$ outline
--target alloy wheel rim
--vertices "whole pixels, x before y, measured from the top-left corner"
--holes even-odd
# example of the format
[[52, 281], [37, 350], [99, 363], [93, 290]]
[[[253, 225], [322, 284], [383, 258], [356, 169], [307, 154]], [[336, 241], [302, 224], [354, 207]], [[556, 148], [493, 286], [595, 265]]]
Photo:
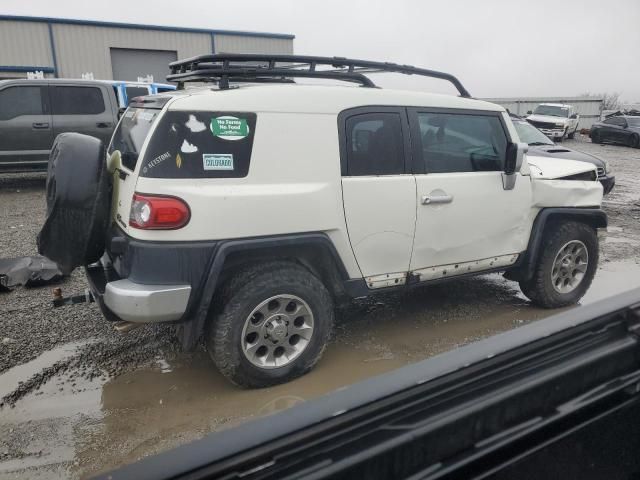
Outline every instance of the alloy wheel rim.
[[308, 304], [298, 296], [287, 294], [282, 294], [268, 298], [255, 307], [246, 319], [243, 327], [241, 340], [242, 350], [245, 357], [251, 364], [263, 369], [272, 369], [287, 366], [296, 359], [306, 350], [314, 332], [314, 316]]
[[584, 243], [578, 240], [572, 240], [561, 247], [554, 260], [551, 273], [551, 279], [554, 290], [559, 293], [564, 294], [572, 292], [580, 285], [586, 274], [589, 260], [587, 248]]

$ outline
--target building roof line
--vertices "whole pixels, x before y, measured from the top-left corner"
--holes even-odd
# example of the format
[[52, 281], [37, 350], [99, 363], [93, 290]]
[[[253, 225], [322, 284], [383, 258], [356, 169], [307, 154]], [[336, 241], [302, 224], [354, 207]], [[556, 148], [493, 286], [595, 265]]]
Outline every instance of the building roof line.
[[13, 21], [19, 21], [40, 23], [78, 25], [102, 27], [123, 28], [149, 30], [155, 30], [190, 33], [199, 33], [242, 36], [249, 36], [267, 38], [294, 39], [296, 35], [290, 34], [247, 31], [229, 30], [196, 28], [153, 25], [114, 22], [109, 22], [90, 20], [73, 19], [46, 17], [20, 16], [8, 15], [0, 15], [0, 20]]

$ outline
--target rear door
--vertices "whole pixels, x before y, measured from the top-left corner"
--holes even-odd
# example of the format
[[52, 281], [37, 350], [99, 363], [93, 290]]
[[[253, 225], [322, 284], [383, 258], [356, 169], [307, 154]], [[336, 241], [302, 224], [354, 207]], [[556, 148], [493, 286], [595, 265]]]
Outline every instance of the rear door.
[[415, 239], [410, 269], [423, 281], [496, 268], [513, 264], [520, 253], [526, 249], [530, 229], [529, 217], [531, 201], [531, 180], [518, 172], [514, 189], [504, 189], [502, 176], [509, 137], [504, 118], [499, 112], [488, 111], [436, 109], [410, 109], [413, 154], [417, 188], [417, 214]]
[[405, 283], [411, 255], [416, 217], [416, 182], [410, 171], [408, 159], [410, 154], [407, 117], [404, 109], [392, 107], [365, 107], [346, 111], [339, 116], [343, 201], [350, 242], [360, 269], [370, 289]]
[[108, 85], [84, 85], [56, 83], [50, 86], [50, 92], [53, 120], [53, 131], [55, 136], [65, 132], [74, 132], [81, 133], [99, 138], [107, 145], [113, 131], [115, 114], [112, 103]]
[[8, 169], [31, 168], [46, 168], [48, 157], [53, 141], [52, 119], [50, 113], [47, 94], [47, 85], [42, 82], [32, 84], [9, 84], [0, 90], [0, 168]]

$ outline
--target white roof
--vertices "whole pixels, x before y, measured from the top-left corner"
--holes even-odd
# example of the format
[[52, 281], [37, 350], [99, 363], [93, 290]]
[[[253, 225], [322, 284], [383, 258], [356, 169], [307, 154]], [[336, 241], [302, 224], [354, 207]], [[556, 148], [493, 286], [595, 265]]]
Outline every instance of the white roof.
[[273, 112], [319, 113], [336, 114], [345, 109], [361, 106], [414, 106], [496, 111], [505, 111], [502, 106], [478, 100], [454, 96], [412, 91], [346, 86], [289, 84], [278, 84], [274, 85], [254, 85], [222, 90], [210, 88], [187, 89], [188, 96], [180, 96], [168, 106], [170, 110], [189, 110], [193, 111], [222, 110]]

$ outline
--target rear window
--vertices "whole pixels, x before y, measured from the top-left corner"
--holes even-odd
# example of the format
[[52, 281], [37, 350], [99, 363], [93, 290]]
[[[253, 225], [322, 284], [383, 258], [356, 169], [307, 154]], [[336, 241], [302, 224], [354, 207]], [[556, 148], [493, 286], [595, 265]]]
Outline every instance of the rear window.
[[53, 109], [53, 114], [58, 115], [96, 115], [105, 112], [105, 105], [101, 88], [93, 87], [61, 86], [55, 86], [50, 90]]
[[165, 114], [158, 125], [145, 152], [144, 159], [140, 169], [140, 176], [156, 178], [244, 178], [248, 173], [256, 124], [256, 114], [244, 112], [184, 112], [172, 111]]
[[124, 114], [115, 131], [109, 149], [110, 156], [116, 150], [120, 151], [123, 166], [131, 170], [135, 169], [140, 151], [151, 128], [161, 110], [155, 109], [129, 108]]
[[146, 87], [131, 86], [127, 86], [125, 89], [127, 98], [127, 103], [131, 102], [133, 98], [140, 96], [145, 96], [149, 95], [149, 89]]

